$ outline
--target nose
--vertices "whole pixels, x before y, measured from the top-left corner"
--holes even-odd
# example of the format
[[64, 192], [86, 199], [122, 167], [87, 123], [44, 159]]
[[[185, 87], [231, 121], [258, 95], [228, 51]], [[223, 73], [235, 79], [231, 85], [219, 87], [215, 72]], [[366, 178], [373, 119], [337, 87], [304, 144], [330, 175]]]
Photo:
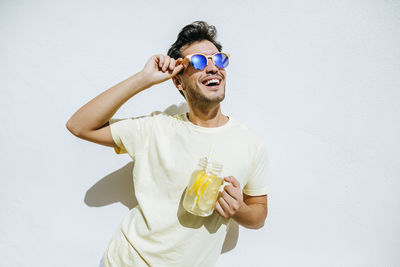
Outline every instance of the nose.
[[208, 62], [208, 65], [207, 65], [205, 70], [207, 74], [208, 73], [214, 73], [218, 72], [218, 68], [215, 64], [211, 58], [207, 58]]

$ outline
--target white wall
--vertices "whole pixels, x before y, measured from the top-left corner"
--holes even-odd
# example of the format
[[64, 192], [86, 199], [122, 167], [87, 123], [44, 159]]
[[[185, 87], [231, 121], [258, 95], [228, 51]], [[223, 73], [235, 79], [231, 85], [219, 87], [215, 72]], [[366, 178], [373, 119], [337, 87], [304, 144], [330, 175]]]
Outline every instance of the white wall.
[[[317, 0], [293, 1], [156, 1], [0, 1], [0, 98], [1, 104], [0, 267], [27, 266], [97, 266], [105, 248], [120, 221], [135, 201], [129, 197], [132, 164], [128, 155], [115, 155], [113, 149], [79, 140], [66, 130], [65, 123], [76, 110], [103, 91], [141, 69], [148, 57], [156, 53], [165, 53], [181, 28], [192, 21], [201, 19], [217, 26], [220, 40], [232, 57], [228, 72], [227, 96], [222, 106], [224, 112], [265, 134], [269, 147], [272, 192], [269, 197], [269, 213], [265, 227], [257, 231], [240, 228], [238, 243], [233, 235], [217, 265], [224, 266], [400, 266], [400, 129], [399, 125], [400, 105], [400, 6], [398, 1]], [[115, 116], [121, 118], [148, 114], [155, 110], [163, 110], [184, 100], [171, 83], [167, 82], [139, 94], [125, 104]]]

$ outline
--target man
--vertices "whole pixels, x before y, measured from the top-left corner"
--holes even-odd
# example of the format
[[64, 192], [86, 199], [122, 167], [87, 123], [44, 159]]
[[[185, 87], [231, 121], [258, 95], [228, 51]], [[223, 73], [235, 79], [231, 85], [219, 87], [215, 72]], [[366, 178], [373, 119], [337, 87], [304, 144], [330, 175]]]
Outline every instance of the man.
[[[221, 52], [222, 46], [215, 40], [216, 28], [204, 22], [198, 21], [184, 27], [169, 50], [167, 55], [154, 55], [146, 63], [143, 70], [99, 95], [78, 110], [67, 123], [67, 128], [77, 137], [106, 146], [114, 147], [117, 154], [126, 153], [135, 161], [133, 172], [135, 190], [138, 206], [128, 212], [106, 250], [104, 257], [104, 267], [118, 266], [214, 266], [221, 251], [227, 228], [232, 219], [247, 228], [257, 229], [263, 227], [267, 212], [267, 186], [265, 174], [265, 161], [266, 157], [265, 144], [261, 136], [251, 131], [237, 120], [222, 113], [220, 104], [225, 96], [226, 71], [229, 55]], [[224, 187], [215, 205], [215, 212], [207, 217], [196, 216], [184, 210], [182, 201], [190, 176], [196, 168], [199, 159], [208, 155], [211, 145], [213, 145], [213, 159], [223, 164], [222, 175], [227, 183]], [[142, 91], [171, 78], [175, 86], [187, 101], [190, 112], [171, 116], [165, 113], [153, 113], [149, 116], [119, 120], [111, 119], [120, 107], [130, 98]]]

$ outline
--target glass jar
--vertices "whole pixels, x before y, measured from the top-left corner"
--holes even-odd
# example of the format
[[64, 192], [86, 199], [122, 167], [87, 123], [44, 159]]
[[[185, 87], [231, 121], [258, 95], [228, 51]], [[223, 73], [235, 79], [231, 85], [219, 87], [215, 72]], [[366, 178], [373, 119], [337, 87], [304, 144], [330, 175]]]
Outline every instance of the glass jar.
[[222, 171], [223, 165], [214, 161], [210, 161], [207, 165], [207, 157], [199, 159], [198, 168], [193, 172], [186, 190], [183, 202], [183, 207], [189, 212], [195, 215], [204, 217], [212, 214], [217, 200], [221, 185], [223, 184], [223, 178], [220, 177]]

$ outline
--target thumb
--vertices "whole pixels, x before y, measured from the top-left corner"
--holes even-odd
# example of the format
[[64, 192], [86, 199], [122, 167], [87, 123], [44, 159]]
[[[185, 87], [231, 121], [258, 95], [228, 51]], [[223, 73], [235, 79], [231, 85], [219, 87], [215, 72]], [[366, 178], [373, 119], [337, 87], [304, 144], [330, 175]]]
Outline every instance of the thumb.
[[178, 74], [178, 73], [184, 69], [184, 67], [181, 63], [181, 65], [176, 66], [173, 71], [171, 75], [171, 77], [173, 77]]
[[228, 176], [228, 177], [223, 178], [226, 179], [224, 180], [232, 184], [232, 186], [236, 188], [240, 188], [240, 183], [236, 178], [232, 176]]

